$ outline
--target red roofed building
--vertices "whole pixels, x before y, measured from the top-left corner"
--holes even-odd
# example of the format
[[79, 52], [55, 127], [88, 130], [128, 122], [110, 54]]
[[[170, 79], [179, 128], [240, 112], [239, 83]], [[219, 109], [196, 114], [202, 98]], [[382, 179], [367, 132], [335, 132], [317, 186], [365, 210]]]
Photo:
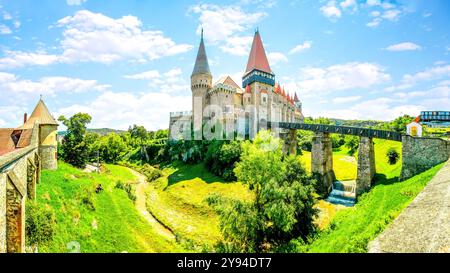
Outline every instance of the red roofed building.
[[[256, 31], [253, 40], [242, 79], [242, 84], [238, 85], [230, 76], [225, 76], [213, 84], [213, 78], [210, 70], [202, 31], [196, 60], [191, 78], [192, 102], [192, 113], [183, 112], [171, 113], [169, 129], [173, 138], [172, 129], [181, 119], [188, 120], [194, 123], [194, 132], [200, 130], [205, 122], [218, 117], [220, 121], [233, 124], [240, 128], [244, 123], [246, 128], [258, 128], [259, 124], [266, 121], [283, 122], [302, 122], [304, 116], [297, 113], [301, 113], [301, 104], [297, 96], [293, 99], [280, 84], [275, 82], [275, 75], [270, 66], [261, 36], [259, 31]], [[219, 118], [218, 114], [222, 114]]]

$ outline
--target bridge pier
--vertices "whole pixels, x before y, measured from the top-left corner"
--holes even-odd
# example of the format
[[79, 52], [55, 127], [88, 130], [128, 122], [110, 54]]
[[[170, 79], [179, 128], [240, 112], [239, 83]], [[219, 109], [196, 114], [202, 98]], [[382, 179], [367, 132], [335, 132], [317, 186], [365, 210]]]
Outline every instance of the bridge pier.
[[331, 190], [332, 184], [335, 180], [335, 174], [333, 170], [332, 141], [331, 143], [330, 133], [316, 132], [312, 140], [312, 147], [311, 158], [312, 166], [311, 170], [313, 175], [317, 180], [318, 186], [318, 190], [322, 193], [328, 194]]
[[292, 155], [296, 155], [297, 153], [297, 132], [295, 129], [291, 129], [289, 130], [288, 141], [288, 153]]
[[360, 137], [360, 141], [358, 151], [358, 164], [357, 169], [356, 190], [356, 194], [358, 195], [369, 190], [372, 184], [372, 182], [376, 172], [375, 165], [375, 159], [374, 146], [373, 139], [369, 137]]

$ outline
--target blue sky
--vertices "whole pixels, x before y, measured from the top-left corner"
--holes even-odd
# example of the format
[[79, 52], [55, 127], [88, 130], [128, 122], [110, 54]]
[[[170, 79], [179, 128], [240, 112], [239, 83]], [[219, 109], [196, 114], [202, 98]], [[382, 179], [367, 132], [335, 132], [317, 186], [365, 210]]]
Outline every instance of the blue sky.
[[0, 1], [0, 127], [14, 127], [20, 124], [24, 112], [30, 113], [41, 94], [56, 118], [61, 114], [68, 116], [80, 111], [92, 114], [93, 120], [90, 127], [105, 127], [125, 129], [132, 124], [140, 124], [152, 129], [167, 128], [169, 111], [191, 110], [191, 96], [189, 83], [202, 26], [205, 31], [206, 48], [215, 81], [222, 75], [231, 75], [240, 85], [255, 28], [259, 28], [273, 70], [279, 82], [291, 93], [297, 92], [303, 103], [305, 116], [323, 116], [340, 118], [390, 120], [401, 114], [418, 115], [421, 110], [450, 110], [450, 1], [431, 0], [427, 1], [335, 0], [314, 1], [310, 0], [160, 1], [43, 0], [38, 2], [31, 0]]

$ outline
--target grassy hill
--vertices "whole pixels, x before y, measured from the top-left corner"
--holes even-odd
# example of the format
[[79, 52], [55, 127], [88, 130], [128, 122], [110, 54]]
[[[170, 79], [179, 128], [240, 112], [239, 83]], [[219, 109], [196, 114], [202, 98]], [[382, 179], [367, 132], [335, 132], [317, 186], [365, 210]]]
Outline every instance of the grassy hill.
[[[55, 213], [57, 222], [54, 238], [52, 242], [39, 246], [39, 252], [68, 252], [68, 242], [79, 242], [82, 252], [169, 252], [182, 251], [179, 246], [158, 235], [138, 212], [125, 191], [115, 187], [117, 182], [132, 183], [136, 181], [136, 177], [126, 168], [118, 166], [106, 165], [106, 172], [101, 174], [91, 173], [84, 173], [60, 161], [58, 171], [43, 170], [41, 181], [37, 188], [37, 201], [39, 205], [51, 207]], [[103, 189], [100, 193], [96, 193], [95, 188], [101, 183]]]
[[[87, 131], [92, 133], [96, 133], [102, 136], [109, 135], [107, 134], [114, 133], [118, 134], [126, 132], [124, 130], [120, 130], [107, 128], [100, 128], [96, 129], [87, 129]], [[60, 131], [59, 130], [58, 135], [63, 136], [65, 136], [67, 132], [65, 131]]]
[[207, 171], [203, 164], [191, 165], [186, 165], [176, 162], [163, 169], [164, 176], [149, 185], [147, 206], [149, 211], [160, 221], [174, 232], [180, 241], [184, 243], [187, 247], [192, 248], [198, 251], [205, 250], [212, 247], [217, 240], [221, 238], [219, 227], [219, 221], [217, 216], [210, 206], [205, 202], [205, 198], [210, 194], [215, 193], [236, 198], [247, 199], [252, 198], [251, 194], [240, 182], [228, 183]]
[[[87, 174], [60, 162], [59, 169], [55, 171], [42, 171], [42, 182], [37, 186], [39, 204], [53, 208], [56, 214], [58, 224], [53, 242], [40, 246], [40, 252], [67, 252], [67, 244], [73, 241], [80, 242], [82, 252], [168, 252], [191, 251], [211, 251], [215, 242], [221, 238], [218, 217], [204, 200], [209, 194], [214, 193], [241, 199], [251, 199], [252, 195], [241, 182], [226, 182], [206, 170], [203, 164], [187, 165], [177, 162], [163, 167], [163, 177], [151, 182], [147, 188], [147, 208], [156, 219], [176, 235], [177, 241], [168, 240], [157, 233], [139, 213], [125, 191], [115, 187], [118, 181], [126, 183], [134, 183], [137, 179], [129, 170], [123, 167], [107, 165], [105, 174]], [[384, 140], [375, 140], [375, 147], [377, 182], [370, 192], [361, 196], [356, 206], [352, 208], [337, 206], [321, 201], [322, 216], [327, 219], [318, 223], [324, 230], [318, 233], [310, 245], [298, 246], [298, 251], [319, 252], [364, 252], [368, 242], [372, 239], [409, 204], [439, 169], [440, 165], [401, 183], [397, 180], [401, 167], [401, 161], [394, 165], [387, 164], [386, 152], [391, 146], [401, 152], [401, 143]], [[334, 167], [338, 180], [352, 180], [356, 178], [356, 159], [348, 155], [345, 147], [334, 151]], [[304, 152], [302, 160], [310, 171], [310, 153]], [[104, 189], [99, 193], [95, 193], [95, 188], [100, 183]]]

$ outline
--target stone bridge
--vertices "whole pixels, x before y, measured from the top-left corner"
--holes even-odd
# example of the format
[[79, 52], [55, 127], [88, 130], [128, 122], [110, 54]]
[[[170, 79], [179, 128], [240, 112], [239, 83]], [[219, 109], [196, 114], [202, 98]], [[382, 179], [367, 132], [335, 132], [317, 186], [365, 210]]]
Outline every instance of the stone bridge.
[[447, 161], [450, 157], [450, 142], [437, 138], [413, 137], [395, 132], [365, 128], [316, 124], [295, 123], [281, 122], [268, 122], [268, 128], [279, 128], [288, 130], [287, 138], [285, 136], [285, 152], [295, 154], [297, 149], [296, 131], [301, 129], [315, 132], [312, 142], [311, 161], [312, 163], [311, 170], [318, 180], [329, 193], [335, 180], [333, 167], [332, 144], [330, 136], [331, 133], [357, 136], [360, 138], [358, 154], [356, 189], [356, 196], [370, 189], [376, 172], [375, 163], [375, 154], [373, 138], [383, 139], [402, 142], [402, 168], [400, 180], [405, 180], [438, 164]]

